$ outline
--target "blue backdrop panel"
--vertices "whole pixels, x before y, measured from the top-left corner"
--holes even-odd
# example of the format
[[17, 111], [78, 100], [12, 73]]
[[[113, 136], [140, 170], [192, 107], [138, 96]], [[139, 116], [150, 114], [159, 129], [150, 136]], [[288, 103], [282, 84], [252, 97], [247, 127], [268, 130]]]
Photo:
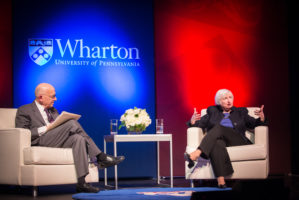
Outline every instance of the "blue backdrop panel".
[[[60, 111], [65, 110], [83, 115], [80, 122], [86, 131], [95, 141], [99, 147], [103, 150], [103, 136], [109, 133], [109, 120], [119, 118], [127, 109], [137, 107], [146, 109], [152, 119], [152, 123], [145, 132], [146, 134], [155, 132], [155, 76], [153, 54], [153, 9], [151, 0], [135, 1], [109, 0], [83, 0], [69, 1], [65, 0], [43, 1], [30, 0], [26, 1], [14, 1], [13, 2], [13, 48], [14, 106], [18, 107], [24, 104], [31, 103], [34, 99], [34, 90], [37, 84], [45, 81], [56, 87], [57, 101], [54, 106]], [[124, 154], [127, 158], [124, 163], [119, 165], [119, 177], [153, 177], [156, 173], [156, 145], [152, 143], [124, 143], [118, 146], [118, 154]], [[113, 154], [112, 145], [108, 145], [109, 154]], [[126, 130], [121, 130], [118, 134], [126, 134]]]

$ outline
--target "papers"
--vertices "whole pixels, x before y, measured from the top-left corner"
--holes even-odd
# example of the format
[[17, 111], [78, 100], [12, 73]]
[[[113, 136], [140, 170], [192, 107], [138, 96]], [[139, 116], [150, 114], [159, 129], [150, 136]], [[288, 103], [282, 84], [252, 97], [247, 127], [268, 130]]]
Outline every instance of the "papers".
[[55, 120], [54, 122], [49, 125], [46, 132], [62, 124], [67, 121], [72, 119], [77, 120], [82, 116], [77, 114], [66, 112], [67, 111], [63, 111]]

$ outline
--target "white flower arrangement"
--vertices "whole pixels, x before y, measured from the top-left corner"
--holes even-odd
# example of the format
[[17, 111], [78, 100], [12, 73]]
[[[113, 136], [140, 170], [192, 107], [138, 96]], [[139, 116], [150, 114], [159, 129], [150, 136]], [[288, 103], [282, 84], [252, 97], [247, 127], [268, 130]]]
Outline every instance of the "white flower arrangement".
[[142, 109], [138, 108], [135, 107], [134, 109], [130, 109], [126, 110], [124, 114], [120, 117], [121, 125], [120, 124], [119, 129], [122, 127], [126, 127], [127, 131], [130, 132], [141, 132], [145, 130], [151, 123], [151, 120], [147, 112], [146, 113], [146, 109]]

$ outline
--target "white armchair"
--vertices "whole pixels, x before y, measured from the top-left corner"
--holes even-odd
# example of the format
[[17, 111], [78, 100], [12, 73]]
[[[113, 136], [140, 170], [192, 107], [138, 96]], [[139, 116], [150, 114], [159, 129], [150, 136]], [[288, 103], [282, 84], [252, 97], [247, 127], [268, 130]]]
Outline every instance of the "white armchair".
[[[239, 146], [227, 147], [228, 153], [230, 157], [234, 171], [234, 173], [230, 176], [224, 178], [233, 179], [264, 179], [268, 177], [269, 171], [269, 167], [268, 126], [260, 126], [255, 128], [252, 132], [246, 130], [246, 135], [254, 144]], [[200, 179], [215, 179], [215, 178], [211, 164], [209, 160], [200, 157], [195, 167], [190, 169], [188, 167], [188, 162], [185, 162], [185, 175], [186, 179], [190, 179], [193, 187], [193, 180]], [[200, 128], [192, 127], [187, 129], [187, 143], [186, 152], [190, 153], [197, 149], [204, 136], [204, 131]], [[248, 110], [250, 116], [256, 117], [254, 114], [254, 110], [259, 108], [251, 107]], [[206, 114], [206, 108], [201, 111], [202, 116]]]
[[[68, 184], [72, 184], [77, 183], [76, 173], [73, 159], [72, 148], [53, 148], [47, 147], [31, 146], [31, 134], [30, 130], [19, 128], [15, 128], [16, 109], [1, 108], [0, 111], [0, 184], [33, 186], [33, 196], [37, 196], [37, 186]], [[89, 182], [98, 182], [99, 180], [97, 166], [90, 164], [89, 169], [89, 173], [86, 179]]]

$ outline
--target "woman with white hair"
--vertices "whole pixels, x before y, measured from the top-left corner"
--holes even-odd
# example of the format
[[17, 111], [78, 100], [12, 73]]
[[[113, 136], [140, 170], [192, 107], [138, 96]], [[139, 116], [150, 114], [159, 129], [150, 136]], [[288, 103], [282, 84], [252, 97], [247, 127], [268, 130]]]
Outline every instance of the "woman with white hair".
[[265, 116], [263, 110], [264, 106], [262, 104], [261, 109], [255, 110], [255, 114], [260, 117], [256, 119], [248, 115], [248, 111], [247, 108], [241, 107], [234, 107], [233, 105], [234, 97], [231, 91], [226, 89], [219, 89], [215, 96], [215, 106], [208, 107], [207, 114], [201, 117], [201, 115], [197, 113], [195, 109], [191, 119], [188, 123], [188, 127], [198, 127], [207, 129], [208, 133], [203, 139], [197, 150], [189, 154], [185, 153], [185, 158], [189, 163], [190, 168], [194, 166], [194, 161], [201, 157], [210, 159], [214, 173], [217, 178], [218, 186], [220, 188], [227, 188], [224, 177], [230, 175], [234, 172], [231, 163], [226, 147], [252, 144], [245, 135], [246, 129], [254, 129], [256, 126], [265, 125]]

